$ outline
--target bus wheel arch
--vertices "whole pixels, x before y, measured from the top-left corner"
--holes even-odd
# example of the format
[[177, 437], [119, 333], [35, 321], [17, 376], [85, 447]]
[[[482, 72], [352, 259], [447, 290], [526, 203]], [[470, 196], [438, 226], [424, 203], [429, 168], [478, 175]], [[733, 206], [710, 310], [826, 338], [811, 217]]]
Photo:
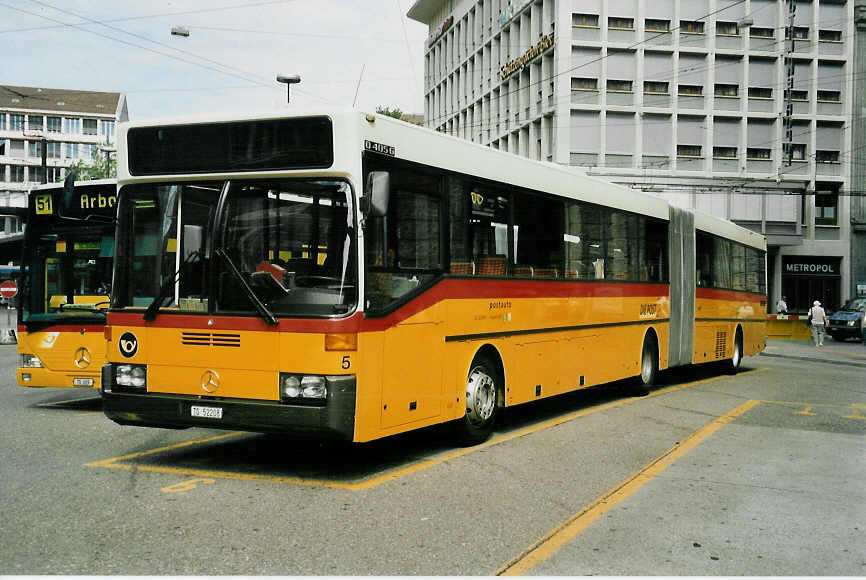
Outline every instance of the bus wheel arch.
[[487, 344], [476, 351], [465, 377], [465, 415], [456, 421], [458, 442], [465, 445], [473, 445], [483, 442], [491, 435], [499, 410], [504, 404], [504, 368], [498, 351], [491, 345]]

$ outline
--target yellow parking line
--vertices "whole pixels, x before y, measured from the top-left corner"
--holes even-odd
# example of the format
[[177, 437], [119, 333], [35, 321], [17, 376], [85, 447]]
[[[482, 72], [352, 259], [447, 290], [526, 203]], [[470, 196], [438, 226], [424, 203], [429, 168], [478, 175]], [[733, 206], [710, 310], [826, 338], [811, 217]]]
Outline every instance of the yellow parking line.
[[[645, 397], [638, 398], [628, 397], [573, 412], [550, 420], [494, 437], [484, 443], [467, 448], [454, 450], [431, 458], [419, 461], [405, 467], [386, 472], [380, 475], [352, 482], [345, 482], [322, 479], [310, 479], [293, 477], [220, 471], [213, 471], [182, 467], [167, 467], [123, 462], [131, 459], [193, 445], [210, 442], [240, 435], [245, 432], [235, 432], [181, 443], [89, 463], [86, 466], [208, 477], [261, 481], [343, 489], [358, 491], [368, 489], [393, 480], [401, 478], [493, 446], [548, 429], [594, 413], [630, 404], [644, 399], [656, 397], [726, 378], [728, 376], [717, 376], [675, 386], [662, 388], [653, 391]], [[765, 367], [739, 373], [745, 375], [770, 370]]]
[[757, 400], [749, 400], [714, 420], [685, 439], [654, 460], [648, 465], [590, 504], [536, 543], [523, 554], [499, 570], [495, 574], [509, 576], [524, 575], [533, 567], [550, 557], [587, 528], [600, 517], [642, 487], [665, 469], [723, 426], [731, 422], [761, 402]]

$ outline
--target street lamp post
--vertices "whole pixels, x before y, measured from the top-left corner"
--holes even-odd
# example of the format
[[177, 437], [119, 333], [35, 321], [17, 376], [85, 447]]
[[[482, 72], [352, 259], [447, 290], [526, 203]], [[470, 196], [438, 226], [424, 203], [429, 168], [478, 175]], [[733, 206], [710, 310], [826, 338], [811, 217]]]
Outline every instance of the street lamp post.
[[301, 80], [299, 75], [295, 74], [294, 75], [278, 74], [276, 77], [277, 82], [285, 83], [287, 87], [287, 102], [290, 103], [290, 88], [292, 84], [300, 83]]

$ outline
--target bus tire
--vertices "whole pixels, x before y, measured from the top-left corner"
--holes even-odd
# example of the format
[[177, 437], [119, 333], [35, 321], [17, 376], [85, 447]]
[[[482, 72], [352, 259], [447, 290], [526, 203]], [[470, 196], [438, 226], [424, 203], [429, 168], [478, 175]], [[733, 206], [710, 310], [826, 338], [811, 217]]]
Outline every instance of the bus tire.
[[503, 387], [498, 368], [487, 356], [479, 355], [472, 362], [466, 380], [465, 393], [466, 411], [464, 417], [457, 421], [457, 438], [459, 444], [467, 446], [478, 444], [488, 439], [492, 432], [498, 412], [498, 403], [497, 398]]
[[649, 388], [655, 385], [658, 379], [659, 367], [659, 359], [657, 343], [653, 334], [649, 331], [644, 339], [642, 349], [640, 363], [640, 373], [638, 376], [638, 380], [633, 390], [634, 396], [646, 396], [649, 392]]
[[732, 357], [726, 362], [727, 370], [730, 374], [735, 374], [738, 370], [742, 361], [743, 355], [743, 336], [742, 329], [738, 327], [735, 333], [735, 338], [732, 353]]

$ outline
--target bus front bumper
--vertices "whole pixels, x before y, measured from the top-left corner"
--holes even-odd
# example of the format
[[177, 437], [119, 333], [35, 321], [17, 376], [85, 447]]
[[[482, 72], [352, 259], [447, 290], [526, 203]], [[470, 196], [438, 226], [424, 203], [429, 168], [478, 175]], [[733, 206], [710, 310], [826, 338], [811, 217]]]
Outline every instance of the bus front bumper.
[[[287, 404], [276, 401], [249, 400], [233, 398], [203, 397], [157, 393], [134, 393], [111, 390], [109, 381], [103, 381], [102, 395], [104, 415], [119, 424], [166, 428], [179, 428], [198, 427], [261, 432], [304, 432], [326, 437], [352, 441], [354, 436], [356, 382], [355, 377], [345, 376], [336, 381], [336, 388], [330, 388], [325, 406], [308, 406]], [[193, 407], [208, 409], [212, 417], [192, 416]]]
[[16, 371], [18, 386], [23, 387], [47, 387], [70, 388], [100, 388], [100, 372], [90, 372], [54, 371], [41, 367], [18, 367]]

